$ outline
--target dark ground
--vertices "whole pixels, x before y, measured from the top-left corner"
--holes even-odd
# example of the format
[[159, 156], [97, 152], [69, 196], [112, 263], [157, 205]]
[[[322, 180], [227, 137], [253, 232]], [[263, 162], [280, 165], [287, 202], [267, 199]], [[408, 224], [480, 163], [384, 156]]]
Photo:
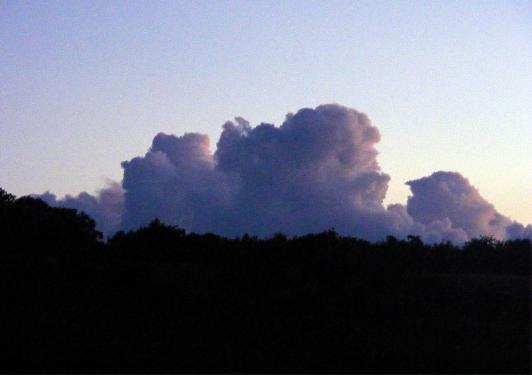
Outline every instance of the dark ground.
[[281, 235], [264, 242], [248, 237], [230, 241], [213, 235], [186, 235], [184, 231], [156, 223], [135, 232], [117, 234], [106, 244], [100, 243], [90, 220], [69, 211], [53, 211], [33, 202], [9, 202], [0, 207], [1, 244], [0, 259], [0, 371], [9, 372], [260, 372], [531, 373], [531, 316], [530, 241], [495, 242], [489, 239], [475, 240], [460, 250], [451, 245], [426, 246], [417, 238], [373, 244], [350, 238], [340, 238], [333, 231], [288, 240]]

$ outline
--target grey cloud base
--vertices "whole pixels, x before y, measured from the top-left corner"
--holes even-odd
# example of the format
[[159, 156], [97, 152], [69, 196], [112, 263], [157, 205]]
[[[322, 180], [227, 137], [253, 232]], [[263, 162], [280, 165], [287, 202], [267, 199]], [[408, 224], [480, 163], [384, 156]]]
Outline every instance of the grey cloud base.
[[93, 217], [101, 230], [108, 235], [119, 229], [131, 229], [146, 224], [154, 218], [196, 232], [209, 232], [229, 236], [237, 236], [246, 233], [267, 237], [279, 231], [289, 235], [298, 235], [335, 228], [340, 234], [360, 237], [370, 240], [382, 240], [388, 235], [403, 237], [410, 234], [419, 235], [427, 242], [451, 241], [460, 242], [483, 235], [492, 235], [498, 238], [532, 238], [532, 225], [524, 226], [501, 215], [459, 173], [437, 172], [428, 177], [408, 182], [413, 194], [408, 200], [407, 207], [397, 204], [386, 207], [382, 204], [391, 178], [380, 170], [375, 146], [380, 140], [380, 134], [364, 113], [338, 105], [323, 105], [313, 109], [306, 108], [288, 116], [280, 127], [269, 124], [261, 124], [253, 128], [242, 118], [225, 124], [214, 154], [210, 151], [209, 138], [205, 135], [190, 133], [180, 137], [158, 133], [146, 155], [122, 163], [124, 175], [121, 187], [116, 184], [102, 190], [94, 197], [86, 193], [60, 200], [48, 193], [40, 196], [50, 204], [80, 209]]

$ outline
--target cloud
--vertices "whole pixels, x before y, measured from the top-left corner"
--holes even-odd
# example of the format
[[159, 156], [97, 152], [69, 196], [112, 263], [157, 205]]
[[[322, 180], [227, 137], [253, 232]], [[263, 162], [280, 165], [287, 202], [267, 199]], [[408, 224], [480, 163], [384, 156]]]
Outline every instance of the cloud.
[[123, 226], [128, 229], [144, 225], [156, 217], [167, 223], [178, 225], [188, 230], [202, 232], [218, 232], [218, 225], [221, 225], [230, 194], [231, 181], [227, 177], [216, 170], [214, 160], [209, 148], [209, 140], [206, 135], [194, 134], [186, 134], [181, 137], [159, 133], [154, 139], [151, 147], [144, 157], [138, 157], [122, 163], [124, 171], [123, 186], [125, 190], [125, 207], [123, 219]]
[[528, 239], [532, 240], [532, 225], [530, 224], [526, 226], [516, 222], [514, 222], [506, 228], [507, 236], [510, 239]]
[[242, 117], [225, 124], [214, 155], [210, 151], [208, 137], [198, 134], [186, 134], [182, 137], [160, 134], [156, 136], [150, 149], [145, 156], [123, 163], [125, 198], [124, 226], [131, 227], [142, 225], [155, 217], [197, 232], [213, 232], [231, 236], [249, 233], [265, 236], [281, 231], [292, 235], [320, 231], [333, 227], [342, 234], [356, 235], [371, 239], [382, 239], [388, 234], [404, 235], [410, 224], [404, 225], [402, 216], [386, 210], [382, 203], [387, 190], [389, 176], [381, 172], [376, 157], [375, 145], [380, 139], [380, 134], [365, 114], [337, 105], [325, 105], [312, 109], [303, 109], [288, 117], [280, 127], [269, 124], [261, 124], [253, 129]]
[[355, 232], [374, 216], [383, 213], [382, 202], [386, 193], [389, 176], [381, 172], [377, 162], [375, 145], [380, 139], [380, 135], [364, 113], [336, 105], [325, 105], [312, 109], [302, 109], [294, 115], [289, 115], [279, 128], [266, 123], [253, 128], [242, 119], [226, 123], [219, 141], [215, 157], [217, 170], [232, 178], [235, 183], [233, 192], [231, 220], [234, 224], [234, 235], [240, 229], [261, 235], [267, 235], [279, 230], [294, 234], [302, 234], [334, 227], [341, 232]]
[[459, 173], [437, 172], [430, 176], [407, 182], [413, 192], [406, 206], [397, 204], [383, 207], [390, 177], [379, 169], [376, 146], [381, 136], [365, 114], [343, 106], [333, 104], [301, 109], [296, 114], [288, 114], [280, 127], [264, 123], [254, 127], [241, 117], [225, 123], [214, 154], [211, 150], [209, 138], [203, 134], [188, 133], [180, 137], [161, 133], [156, 136], [146, 154], [122, 163], [124, 175], [121, 187], [116, 184], [100, 191], [95, 198], [86, 193], [60, 200], [49, 194], [42, 197], [53, 204], [82, 209], [94, 218], [107, 234], [118, 228], [129, 229], [144, 225], [155, 218], [191, 231], [236, 236], [245, 233], [268, 236], [276, 232], [297, 235], [334, 228], [340, 233], [375, 240], [382, 240], [388, 235], [403, 237], [409, 234], [421, 235], [428, 242], [438, 242], [444, 240], [459, 242], [482, 235], [492, 235], [502, 239], [529, 236], [532, 229], [513, 222], [500, 214]]
[[96, 222], [98, 229], [106, 235], [110, 235], [120, 229], [122, 223], [123, 201], [123, 191], [120, 184], [108, 180], [106, 188], [102, 189], [94, 196], [86, 192], [82, 192], [76, 196], [66, 195], [63, 199], [58, 199], [55, 195], [48, 192], [37, 196], [50, 205], [74, 209], [84, 212], [93, 218]]
[[443, 224], [450, 229], [461, 230], [468, 238], [472, 238], [487, 235], [502, 238], [506, 238], [506, 228], [511, 224], [511, 220], [498, 213], [492, 205], [479, 195], [478, 190], [473, 187], [466, 178], [455, 172], [440, 172], [432, 173], [431, 176], [407, 182], [414, 194], [408, 199], [407, 210], [414, 220], [427, 226], [438, 227]]

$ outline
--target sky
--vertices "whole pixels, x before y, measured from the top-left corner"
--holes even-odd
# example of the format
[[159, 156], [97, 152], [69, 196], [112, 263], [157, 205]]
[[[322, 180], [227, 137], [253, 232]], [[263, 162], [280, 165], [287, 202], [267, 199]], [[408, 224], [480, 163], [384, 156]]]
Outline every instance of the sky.
[[287, 2], [237, 1], [121, 1], [4, 1], [0, 1], [0, 187], [17, 195], [51, 191], [58, 195], [101, 189], [107, 179], [122, 180], [122, 162], [145, 153], [157, 132], [180, 135], [190, 131], [209, 135], [213, 152], [225, 122], [241, 115], [254, 126], [264, 122], [280, 125], [288, 112], [329, 103], [338, 103], [365, 113], [382, 136], [376, 146], [381, 170], [391, 176], [385, 203], [405, 203], [411, 192], [405, 182], [421, 178], [439, 170], [460, 172], [501, 213], [524, 224], [532, 223], [532, 3], [528, 1], [291, 1]]

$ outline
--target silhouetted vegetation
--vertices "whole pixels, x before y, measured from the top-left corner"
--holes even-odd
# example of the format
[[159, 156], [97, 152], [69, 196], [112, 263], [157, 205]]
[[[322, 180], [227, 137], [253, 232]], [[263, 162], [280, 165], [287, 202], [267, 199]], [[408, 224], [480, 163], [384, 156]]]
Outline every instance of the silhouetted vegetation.
[[92, 219], [73, 210], [49, 207], [42, 201], [28, 197], [16, 198], [0, 189], [0, 254], [1, 326], [0, 371], [99, 371], [272, 372], [276, 371], [373, 372], [450, 372], [530, 373], [531, 340], [531, 244], [529, 240], [497, 241], [488, 237], [471, 240], [461, 248], [449, 243], [426, 245], [415, 235], [403, 240], [391, 237], [378, 244], [339, 235], [332, 230], [290, 239], [280, 233], [267, 240], [246, 235], [232, 240], [210, 234], [198, 235], [155, 221], [137, 230], [117, 233], [104, 242]]

